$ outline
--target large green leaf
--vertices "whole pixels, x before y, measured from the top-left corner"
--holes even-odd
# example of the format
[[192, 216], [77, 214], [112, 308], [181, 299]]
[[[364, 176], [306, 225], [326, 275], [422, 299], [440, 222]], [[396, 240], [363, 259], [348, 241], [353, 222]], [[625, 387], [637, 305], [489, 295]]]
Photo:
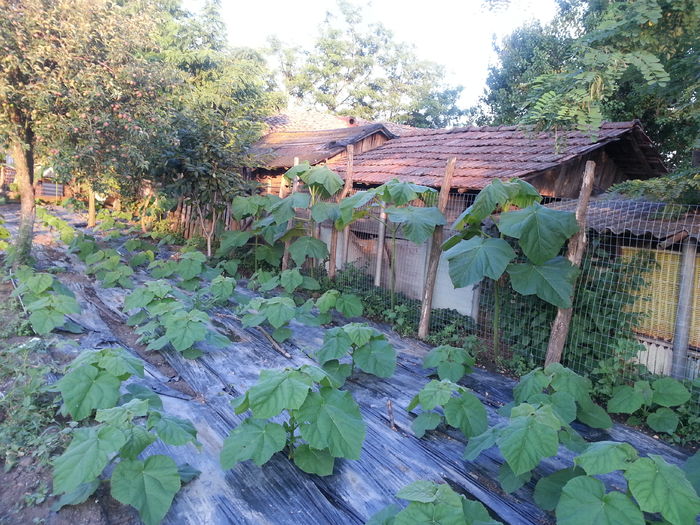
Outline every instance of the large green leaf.
[[445, 252], [449, 267], [449, 274], [455, 287], [460, 288], [479, 282], [485, 277], [489, 277], [495, 280], [501, 276], [510, 262], [515, 256], [515, 252], [505, 240], [494, 238], [473, 237], [465, 241], [461, 241]]
[[700, 451], [696, 451], [691, 457], [690, 456], [681, 467], [690, 483], [695, 489], [700, 496]]
[[283, 288], [289, 293], [291, 293], [299, 287], [303, 282], [303, 277], [298, 269], [294, 268], [295, 269], [285, 270], [280, 274], [280, 283]]
[[258, 465], [263, 465], [277, 452], [281, 451], [286, 446], [286, 431], [282, 425], [259, 419], [248, 418], [231, 432], [224, 442], [219, 461], [224, 469], [230, 469], [237, 463], [248, 460], [252, 460]]
[[406, 238], [416, 244], [421, 244], [427, 240], [432, 234], [436, 226], [445, 224], [445, 216], [435, 207], [423, 207], [405, 206], [407, 207], [395, 208], [393, 207], [386, 210], [388, 217], [392, 222], [402, 224], [402, 231]]
[[337, 299], [334, 308], [344, 316], [350, 318], [362, 316], [363, 311], [363, 305], [361, 299], [355, 294], [342, 293]]
[[606, 494], [604, 484], [597, 479], [585, 476], [577, 476], [572, 479], [564, 486], [556, 511], [558, 525], [644, 525], [645, 521], [642, 513], [632, 500], [627, 496], [619, 492], [611, 492]]
[[482, 434], [469, 439], [463, 455], [464, 459], [468, 461], [472, 461], [478, 457], [481, 453], [495, 445], [497, 441], [506, 425], [502, 423], [490, 428]]
[[558, 431], [561, 426], [561, 422], [554, 414], [551, 407], [546, 405], [536, 409], [530, 405], [524, 404], [513, 410], [514, 415], [508, 425], [506, 431], [502, 432], [497, 441], [500, 450], [516, 476], [520, 475], [531, 470], [538, 465], [543, 458], [555, 455], [558, 449]]
[[165, 336], [177, 351], [183, 351], [190, 348], [195, 343], [204, 339], [207, 333], [207, 327], [208, 315], [202, 311], [194, 310], [188, 312], [181, 310], [168, 315], [163, 318], [163, 323], [166, 327]]
[[181, 487], [180, 477], [176, 463], [170, 457], [163, 455], [153, 455], [144, 461], [136, 460], [122, 460], [116, 467], [111, 478], [111, 493], [113, 497], [122, 503], [130, 505], [138, 510], [141, 520], [147, 525], [158, 525], [169, 510], [175, 495]]
[[94, 365], [83, 365], [73, 370], [67, 374], [57, 383], [57, 387], [61, 393], [66, 409], [75, 420], [81, 420], [90, 415], [93, 410], [103, 408], [110, 408], [116, 405], [119, 398], [119, 390], [121, 382], [118, 378], [107, 372], [98, 370]]
[[365, 435], [365, 424], [361, 416], [359, 408], [350, 393], [326, 387], [309, 394], [304, 403], [295, 413], [296, 419], [301, 423], [300, 430], [302, 436], [310, 446], [319, 449], [328, 449], [331, 455], [335, 457], [344, 457], [350, 459], [359, 459], [360, 453]]
[[544, 389], [548, 387], [551, 381], [551, 377], [543, 372], [539, 367], [521, 377], [517, 385], [514, 387], [513, 392], [514, 399], [516, 403], [520, 403], [528, 401], [533, 395], [541, 394]]
[[73, 438], [69, 446], [62, 455], [54, 460], [53, 481], [53, 489], [55, 493], [66, 493], [74, 491], [83, 483], [90, 482], [99, 476], [107, 465], [112, 454], [118, 451], [125, 443], [125, 436], [120, 430], [109, 426], [100, 425], [84, 428], [79, 428], [73, 431]]
[[307, 257], [312, 257], [321, 260], [325, 259], [328, 255], [328, 250], [326, 245], [323, 241], [311, 237], [305, 236], [298, 239], [290, 245], [289, 252], [295, 263], [299, 266], [303, 264]]
[[435, 429], [442, 421], [442, 416], [437, 412], [421, 412], [413, 421], [411, 425], [413, 431], [416, 437], [421, 438], [424, 436], [426, 431]]
[[646, 421], [648, 426], [657, 432], [664, 432], [670, 434], [676, 431], [676, 429], [679, 423], [679, 417], [671, 408], [661, 407], [648, 415]]
[[558, 255], [565, 241], [579, 230], [573, 213], [548, 208], [537, 203], [533, 204], [524, 209], [502, 213], [497, 226], [501, 232], [517, 239], [526, 256], [535, 264], [542, 264]]
[[457, 219], [451, 228], [458, 230], [462, 230], [465, 226], [472, 225], [479, 225], [483, 220], [494, 212], [499, 204], [505, 203], [508, 199], [508, 192], [500, 180], [496, 179], [479, 192], [472, 205], [467, 208]]
[[628, 467], [630, 463], [638, 457], [635, 449], [629, 443], [609, 441], [601, 441], [590, 444], [585, 451], [574, 459], [574, 462], [585, 470], [587, 474], [591, 476], [600, 474], [604, 474], [618, 470], [624, 470]]
[[632, 414], [642, 407], [644, 403], [644, 397], [630, 386], [626, 385], [615, 388], [612, 398], [609, 399], [607, 406], [608, 413], [623, 413]]
[[184, 445], [189, 442], [196, 443], [197, 432], [194, 426], [189, 420], [180, 418], [172, 415], [155, 411], [150, 411], [147, 423], [149, 429], [155, 429], [160, 439], [164, 442], [171, 445], [178, 446]]
[[473, 357], [463, 348], [456, 347], [448, 345], [442, 345], [432, 349], [424, 358], [423, 363], [423, 368], [437, 368], [438, 376], [441, 380], [445, 379], [454, 382], [459, 381], [463, 376], [471, 371], [471, 367], [475, 361]]
[[689, 400], [691, 395], [687, 388], [676, 379], [666, 377], [655, 380], [652, 384], [653, 396], [653, 402], [666, 407], [671, 407], [680, 405]]
[[444, 412], [447, 423], [452, 426], [460, 429], [465, 436], [469, 438], [479, 435], [486, 431], [488, 427], [488, 422], [486, 410], [482, 404], [476, 396], [470, 392], [464, 391], [459, 397], [451, 397], [444, 405]]
[[425, 193], [435, 193], [436, 190], [428, 187], [415, 184], [408, 182], [399, 181], [398, 179], [393, 179], [388, 182], [380, 186], [373, 190], [382, 201], [391, 205], [398, 206], [402, 206], [418, 198]]
[[321, 450], [315, 449], [306, 444], [298, 446], [294, 451], [294, 463], [302, 470], [310, 474], [315, 474], [321, 476], [332, 475], [335, 458], [331, 456], [327, 450]]
[[522, 295], [534, 295], [547, 302], [561, 308], [568, 308], [572, 306], [573, 285], [578, 270], [564, 257], [558, 257], [537, 265], [529, 263], [508, 265], [508, 270], [513, 288]]
[[311, 208], [311, 215], [313, 220], [319, 223], [329, 220], [335, 222], [340, 216], [340, 211], [339, 204], [332, 202], [327, 202], [321, 201], [315, 203]]
[[602, 429], [609, 428], [613, 425], [611, 418], [605, 410], [591, 400], [590, 396], [587, 395], [578, 400], [577, 419], [583, 423], [593, 428], [600, 428]]
[[258, 382], [248, 390], [247, 394], [252, 411], [256, 418], [268, 418], [276, 416], [286, 409], [298, 409], [306, 399], [312, 384], [310, 377], [295, 370], [262, 370]]
[[226, 257], [235, 249], [244, 246], [249, 241], [252, 236], [251, 232], [243, 231], [224, 231], [221, 236], [219, 247], [216, 252], [216, 257]]
[[47, 334], [56, 328], [62, 326], [65, 322], [65, 317], [63, 313], [47, 308], [45, 309], [39, 309], [30, 314], [29, 320], [34, 331], [39, 335], [43, 335]]
[[445, 380], [440, 381], [434, 380], [429, 381], [417, 395], [423, 410], [431, 410], [438, 406], [443, 406], [449, 401], [452, 396], [452, 393], [459, 389], [459, 387], [453, 383]]
[[350, 351], [352, 343], [346, 331], [341, 327], [335, 327], [326, 331], [324, 335], [324, 340], [322, 346], [316, 355], [316, 359], [322, 364], [334, 359], [340, 359]]
[[295, 216], [295, 208], [307, 208], [310, 200], [310, 195], [306, 193], [296, 192], [274, 203], [269, 209], [271, 216], [276, 224], [284, 224]]
[[361, 346], [368, 343], [373, 337], [383, 337], [378, 331], [373, 328], [362, 323], [349, 323], [344, 325], [343, 329], [353, 344], [357, 346]]
[[565, 367], [558, 363], [552, 363], [545, 368], [545, 373], [551, 377], [551, 387], [558, 392], [567, 392], [578, 401], [588, 397], [590, 393], [592, 386], [590, 379], [584, 377]]
[[649, 458], [641, 458], [631, 464], [625, 473], [629, 489], [643, 511], [653, 513], [659, 512], [666, 520], [675, 525], [694, 524], [697, 516], [700, 512], [700, 499], [680, 468], [669, 464], [657, 455], [649, 455]]
[[194, 278], [203, 271], [203, 264], [206, 260], [206, 257], [203, 253], [194, 251], [181, 254], [181, 258], [177, 265], [177, 272], [184, 281]]
[[340, 176], [325, 166], [315, 166], [300, 176], [306, 185], [319, 192], [323, 198], [328, 198], [334, 195], [343, 187], [344, 183]]
[[269, 323], [275, 328], [279, 328], [293, 319], [296, 313], [296, 306], [292, 298], [286, 297], [274, 297], [264, 301], [261, 307], [261, 311], [266, 317]]
[[376, 338], [361, 346], [353, 351], [353, 361], [359, 368], [368, 373], [381, 377], [391, 377], [394, 373], [396, 365], [396, 353], [392, 345], [384, 339]]
[[535, 487], [533, 496], [535, 501], [539, 507], [550, 512], [555, 509], [559, 501], [563, 487], [572, 479], [579, 476], [585, 475], [584, 470], [578, 467], [573, 467], [554, 472], [554, 473], [539, 479]]

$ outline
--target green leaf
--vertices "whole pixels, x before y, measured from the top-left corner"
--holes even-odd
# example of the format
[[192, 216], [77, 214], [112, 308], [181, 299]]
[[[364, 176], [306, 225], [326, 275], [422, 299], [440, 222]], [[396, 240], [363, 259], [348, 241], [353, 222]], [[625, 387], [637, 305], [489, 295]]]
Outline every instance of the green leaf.
[[461, 241], [445, 252], [449, 267], [449, 274], [455, 287], [459, 288], [471, 285], [480, 281], [485, 277], [489, 277], [495, 280], [501, 276], [510, 262], [515, 256], [515, 252], [505, 240], [494, 238], [473, 237], [465, 241]]
[[402, 509], [399, 505], [395, 504], [390, 504], [378, 512], [371, 516], [369, 520], [364, 525], [394, 525], [395, 521], [395, 518]]
[[505, 493], [512, 493], [519, 489], [532, 478], [531, 472], [527, 472], [519, 476], [515, 475], [507, 463], [503, 463], [499, 469], [498, 478], [500, 484]]
[[561, 308], [570, 308], [572, 304], [573, 286], [578, 271], [565, 257], [557, 257], [536, 266], [530, 263], [516, 264], [509, 265], [507, 270], [514, 290], [523, 295], [534, 295], [547, 302]]
[[544, 389], [548, 387], [551, 381], [551, 377], [547, 375], [539, 368], [537, 368], [526, 374], [521, 377], [518, 383], [513, 390], [514, 399], [516, 403], [520, 403], [528, 401], [533, 395], [541, 394]]
[[340, 363], [336, 358], [331, 360], [327, 361], [322, 365], [322, 369], [327, 373], [331, 380], [331, 386], [335, 388], [340, 388], [345, 382], [352, 372], [352, 366], [348, 363]]
[[139, 358], [130, 354], [126, 351], [118, 348], [109, 348], [101, 351], [103, 355], [98, 362], [98, 366], [111, 374], [120, 378], [125, 379], [132, 376], [143, 377], [144, 373], [144, 368], [143, 361]]
[[402, 232], [407, 239], [416, 244], [422, 244], [431, 236], [436, 226], [445, 224], [445, 216], [435, 207], [420, 207], [409, 206], [400, 208], [389, 208], [386, 210], [389, 220], [395, 223], [402, 224]]
[[551, 377], [551, 387], [557, 392], [567, 392], [578, 401], [589, 396], [592, 387], [590, 379], [584, 377], [565, 367], [558, 363], [552, 363], [545, 368], [545, 373]]
[[200, 475], [201, 471], [193, 467], [189, 463], [185, 463], [178, 466], [178, 472], [182, 484], [188, 483]]
[[334, 308], [337, 300], [341, 293], [336, 290], [328, 290], [322, 295], [318, 298], [316, 302], [316, 306], [319, 310], [320, 313], [325, 313], [329, 311]]
[[501, 424], [490, 428], [482, 434], [469, 439], [463, 455], [464, 459], [468, 461], [472, 461], [478, 457], [482, 452], [490, 448], [496, 444], [502, 430], [505, 426], [505, 424]]
[[671, 408], [661, 407], [647, 416], [647, 425], [655, 431], [660, 432], [664, 432], [670, 434], [674, 434], [679, 422], [679, 417]]
[[524, 415], [515, 415], [507, 426], [507, 430], [499, 436], [497, 443], [501, 452], [516, 476], [518, 476], [535, 468], [543, 458], [555, 455], [558, 449], [558, 431], [561, 424], [552, 411], [551, 407], [545, 406], [536, 409], [527, 405], [519, 405]]
[[309, 394], [304, 403], [295, 413], [296, 419], [301, 423], [300, 428], [301, 434], [311, 447], [322, 449], [328, 448], [331, 455], [335, 457], [344, 457], [350, 459], [359, 459], [360, 453], [365, 435], [365, 425], [358, 406], [349, 393], [325, 387], [316, 392]]
[[283, 288], [289, 293], [291, 293], [299, 287], [303, 282], [303, 277], [297, 268], [289, 270], [284, 270], [280, 275], [280, 283]]
[[251, 232], [243, 231], [226, 231], [221, 234], [219, 249], [216, 250], [215, 256], [220, 258], [229, 256], [234, 249], [245, 246], [252, 236]]
[[163, 319], [163, 323], [166, 327], [165, 336], [177, 351], [183, 351], [190, 348], [195, 343], [205, 339], [207, 332], [207, 327], [208, 315], [202, 311], [194, 310], [187, 312], [183, 310], [173, 312]]
[[479, 225], [486, 218], [494, 212], [499, 204], [505, 203], [508, 199], [508, 193], [502, 181], [496, 179], [478, 193], [473, 204], [466, 209], [457, 219], [451, 229], [461, 230], [470, 225]]
[[148, 400], [133, 399], [124, 404], [112, 408], [96, 410], [95, 420], [99, 422], [107, 423], [118, 428], [123, 428], [126, 424], [131, 422], [135, 418], [145, 416], [148, 410]]
[[448, 380], [456, 383], [466, 374], [471, 372], [471, 367], [475, 361], [473, 357], [463, 348], [455, 347], [448, 345], [442, 345], [432, 349], [424, 358], [423, 363], [423, 368], [437, 368], [438, 376], [441, 380]]
[[32, 292], [36, 295], [38, 295], [52, 287], [54, 280], [53, 276], [49, 274], [43, 273], [38, 273], [27, 279], [23, 284]]
[[366, 344], [374, 337], [384, 337], [378, 331], [362, 323], [347, 323], [343, 328], [352, 343], [357, 346], [362, 346]]
[[460, 429], [465, 436], [469, 438], [480, 435], [488, 429], [488, 422], [486, 409], [475, 395], [465, 390], [459, 397], [452, 397], [444, 405], [444, 412], [447, 423], [452, 426]]
[[349, 318], [358, 317], [363, 314], [363, 307], [361, 299], [356, 294], [347, 294], [343, 293], [337, 299], [335, 305], [336, 310], [344, 316]]
[[609, 441], [601, 441], [590, 444], [585, 451], [574, 459], [575, 464], [583, 468], [589, 476], [604, 474], [618, 470], [626, 470], [630, 463], [638, 457], [637, 452], [629, 443]]
[[393, 347], [389, 342], [382, 338], [376, 338], [371, 340], [367, 343], [354, 350], [352, 355], [354, 363], [361, 369], [366, 372], [384, 378], [391, 377], [394, 373], [396, 365], [396, 353]]
[[61, 496], [58, 501], [53, 504], [51, 508], [52, 512], [57, 512], [66, 505], [76, 505], [85, 502], [97, 489], [100, 485], [100, 479], [95, 479], [89, 482], [83, 483], [74, 490]]
[[660, 512], [665, 519], [675, 525], [693, 524], [700, 511], [700, 499], [680, 468], [674, 465], [670, 465], [657, 455], [649, 455], [649, 458], [641, 458], [631, 464], [625, 473], [629, 489], [642, 511], [653, 513]]
[[274, 298], [267, 299], [261, 309], [267, 318], [268, 322], [275, 328], [279, 328], [293, 319], [296, 313], [296, 306], [293, 300], [288, 297], [272, 297]]
[[551, 511], [555, 509], [559, 501], [564, 486], [572, 479], [576, 477], [585, 475], [584, 470], [578, 467], [574, 467], [560, 470], [539, 479], [535, 487], [534, 494], [534, 499], [538, 506], [544, 510]]
[[164, 413], [156, 411], [150, 411], [147, 424], [149, 429], [154, 429], [162, 441], [168, 444], [176, 446], [184, 445], [190, 442], [196, 443], [197, 432], [192, 423], [188, 420]]
[[398, 206], [402, 206], [416, 199], [421, 195], [425, 193], [435, 193], [434, 189], [428, 187], [415, 184], [408, 182], [399, 181], [398, 179], [393, 179], [372, 190], [376, 193], [378, 197], [386, 203]]
[[125, 438], [122, 432], [112, 427], [99, 425], [85, 428], [79, 428], [73, 431], [73, 438], [70, 444], [63, 454], [54, 460], [53, 481], [53, 489], [55, 493], [68, 493], [74, 491], [83, 483], [91, 482], [99, 476], [107, 465], [112, 454], [119, 450], [125, 442]]
[[335, 359], [339, 359], [346, 355], [351, 349], [351, 342], [350, 338], [346, 332], [342, 327], [336, 327], [326, 331], [324, 335], [324, 340], [322, 346], [316, 355], [316, 359], [322, 364]]
[[299, 177], [313, 190], [320, 190], [321, 197], [328, 198], [334, 195], [343, 187], [344, 183], [340, 176], [325, 166], [315, 166]]
[[262, 370], [258, 382], [248, 390], [247, 395], [253, 414], [256, 418], [268, 418], [276, 416], [286, 409], [290, 410], [300, 408], [307, 398], [312, 382], [308, 376], [295, 370]]
[[93, 410], [103, 408], [110, 408], [116, 405], [119, 398], [119, 390], [121, 382], [118, 378], [106, 372], [100, 371], [92, 365], [84, 365], [66, 374], [57, 384], [67, 410], [74, 419], [79, 421], [90, 415]]
[[56, 328], [62, 326], [65, 321], [65, 317], [63, 313], [48, 308], [46, 309], [40, 309], [35, 311], [30, 315], [29, 320], [34, 331], [39, 335], [43, 335], [47, 334]]
[[253, 460], [256, 465], [260, 466], [267, 462], [277, 452], [282, 451], [286, 444], [286, 431], [282, 425], [259, 419], [248, 418], [233, 430], [225, 440], [221, 453], [220, 460], [222, 467], [226, 470], [233, 468], [237, 463], [248, 460]]
[[567, 239], [579, 230], [574, 213], [551, 209], [537, 203], [533, 204], [524, 209], [502, 213], [498, 223], [499, 230], [506, 235], [519, 239], [519, 243], [525, 254], [534, 264], [542, 264], [558, 255]]
[[137, 509], [141, 518], [146, 525], [157, 525], [164, 518], [170, 507], [175, 494], [179, 491], [181, 484], [177, 466], [170, 457], [162, 455], [153, 455], [144, 461], [136, 460], [123, 460], [116, 467], [111, 478], [111, 493], [113, 497], [122, 503], [130, 505]]
[[413, 502], [430, 503], [435, 501], [438, 496], [438, 491], [439, 485], [430, 481], [418, 480], [402, 488], [396, 493], [396, 497]]
[[305, 236], [298, 239], [290, 245], [289, 252], [295, 263], [299, 266], [303, 264], [307, 257], [312, 257], [321, 260], [325, 259], [328, 255], [328, 250], [326, 244], [322, 241], [311, 237]]
[[311, 208], [311, 215], [313, 220], [318, 223], [321, 223], [327, 220], [330, 220], [334, 222], [340, 217], [340, 211], [338, 203], [321, 201], [315, 203]]
[[418, 395], [422, 409], [425, 410], [431, 410], [438, 406], [443, 406], [449, 401], [452, 396], [452, 393], [460, 387], [449, 381], [442, 381], [432, 380], [427, 384], [425, 385]]
[[577, 419], [583, 423], [593, 428], [599, 428], [603, 429], [610, 428], [613, 424], [611, 419], [607, 412], [601, 407], [593, 402], [590, 398], [590, 395], [578, 400]]
[[608, 412], [613, 413], [624, 413], [631, 414], [635, 412], [643, 406], [644, 402], [643, 396], [628, 385], [623, 385], [625, 386], [616, 387], [612, 398], [608, 401], [607, 408]]
[[181, 258], [177, 265], [177, 272], [183, 280], [187, 281], [199, 275], [203, 269], [203, 264], [206, 260], [206, 257], [203, 253], [194, 251], [196, 252], [189, 252], [181, 254]]
[[603, 524], [616, 525], [644, 525], [645, 521], [642, 513], [632, 500], [627, 496], [619, 492], [605, 493], [605, 487], [601, 481], [587, 476], [577, 476], [572, 479], [564, 486], [556, 511], [558, 525], [599, 525]]
[[653, 402], [666, 407], [671, 407], [681, 405], [690, 399], [690, 392], [678, 380], [668, 377], [655, 380], [652, 384], [653, 394]]
[[332, 474], [335, 460], [333, 456], [331, 456], [327, 450], [321, 450], [315, 449], [306, 444], [302, 444], [294, 450], [294, 455], [293, 459], [295, 464], [303, 471], [310, 474], [315, 474], [321, 476], [327, 476]]
[[141, 426], [133, 424], [123, 430], [126, 441], [119, 451], [120, 457], [126, 459], [135, 459], [150, 445], [156, 440], [156, 436], [147, 431]]
[[694, 488], [696, 493], [700, 494], [700, 451], [696, 451], [692, 456], [688, 458], [681, 468], [685, 472], [686, 477]]
[[442, 421], [442, 416], [435, 412], [422, 412], [414, 419], [411, 426], [416, 437], [421, 438], [424, 436], [426, 431], [435, 429]]

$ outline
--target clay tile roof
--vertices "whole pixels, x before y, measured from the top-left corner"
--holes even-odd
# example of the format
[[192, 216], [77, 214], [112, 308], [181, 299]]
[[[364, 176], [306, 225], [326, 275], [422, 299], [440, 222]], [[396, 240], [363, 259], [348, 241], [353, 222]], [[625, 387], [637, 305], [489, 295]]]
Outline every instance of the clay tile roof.
[[396, 137], [381, 124], [372, 124], [363, 126], [357, 126], [326, 130], [296, 131], [280, 131], [272, 132], [265, 136], [250, 150], [267, 169], [282, 168], [288, 168], [294, 165], [294, 158], [314, 164], [324, 161], [344, 151], [348, 144], [354, 144], [368, 136], [378, 133], [383, 133], [389, 139]]
[[[666, 169], [638, 121], [605, 123], [593, 137], [589, 132], [571, 131], [559, 134], [559, 144], [552, 132], [532, 132], [516, 126], [476, 127], [445, 129], [416, 129], [405, 135], [389, 141], [374, 149], [354, 156], [354, 183], [373, 185], [381, 184], [393, 178], [439, 188], [447, 160], [453, 156], [458, 158], [452, 187], [478, 190], [484, 187], [494, 178], [505, 179], [532, 175], [557, 166], [570, 159], [590, 152], [612, 142], [628, 139], [630, 152], [622, 159], [615, 159], [618, 164], [628, 163], [629, 172], [637, 170], [640, 176], [649, 176], [666, 173]], [[328, 165], [342, 175], [345, 170], [345, 160], [331, 160]]]
[[349, 118], [298, 108], [288, 108], [281, 113], [270, 117], [266, 119], [270, 132], [311, 131], [337, 129], [352, 126]]

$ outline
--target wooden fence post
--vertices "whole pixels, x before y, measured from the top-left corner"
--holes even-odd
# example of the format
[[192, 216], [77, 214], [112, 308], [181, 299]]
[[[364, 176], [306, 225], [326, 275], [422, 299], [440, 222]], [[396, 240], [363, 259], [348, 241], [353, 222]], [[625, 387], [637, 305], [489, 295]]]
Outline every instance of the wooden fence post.
[[[344, 198], [346, 198], [353, 185], [353, 173], [354, 151], [354, 145], [350, 144], [347, 147], [347, 165], [345, 177], [345, 184], [336, 202], [340, 204]], [[328, 275], [330, 279], [334, 279], [336, 275], [336, 266], [338, 242], [338, 231], [333, 224], [331, 229], [331, 233], [329, 253], [329, 260]], [[347, 261], [347, 257], [344, 255], [345, 261]]]
[[[568, 242], [567, 259], [575, 266], [580, 266], [587, 242], [587, 235], [586, 216], [593, 185], [596, 165], [594, 161], [586, 161], [582, 184], [575, 214], [579, 230]], [[573, 308], [558, 308], [556, 316], [552, 326], [545, 361], [545, 366], [560, 362], [568, 334], [573, 311]]]
[[379, 216], [379, 226], [377, 239], [376, 258], [374, 281], [374, 286], [377, 287], [381, 286], [382, 264], [384, 252], [387, 216], [384, 208], [382, 205]]
[[679, 293], [673, 339], [672, 364], [672, 376], [680, 380], [688, 379], [688, 350], [693, 312], [693, 302], [695, 275], [695, 262], [697, 251], [697, 242], [693, 239], [687, 237], [683, 245], [681, 260], [681, 271], [679, 287]]
[[[291, 240], [287, 240], [284, 244], [284, 250], [281, 265], [282, 272], [288, 268], [289, 260], [289, 248], [291, 244]], [[288, 196], [296, 192], [298, 188], [298, 182], [299, 178], [298, 177], [293, 181], [291, 193]], [[294, 217], [288, 221], [287, 226], [287, 232], [293, 227], [294, 221]], [[294, 166], [296, 166], [300, 163], [298, 157], [294, 157]]]
[[[428, 335], [435, 283], [437, 278], [438, 267], [441, 254], [444, 228], [443, 226], [436, 226], [434, 230], [430, 244], [427, 268], [425, 278], [425, 285], [423, 291], [418, 333], [419, 339], [425, 339]], [[438, 205], [439, 211], [444, 214], [446, 209], [456, 164], [456, 157], [453, 157], [448, 160], [439, 194]]]

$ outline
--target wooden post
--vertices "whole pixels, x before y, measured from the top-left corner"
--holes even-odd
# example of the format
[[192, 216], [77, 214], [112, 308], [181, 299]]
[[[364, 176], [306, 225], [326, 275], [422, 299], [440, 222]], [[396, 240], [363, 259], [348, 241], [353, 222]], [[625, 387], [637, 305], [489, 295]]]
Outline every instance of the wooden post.
[[[344, 198], [346, 198], [353, 184], [353, 171], [354, 149], [354, 145], [350, 144], [347, 147], [347, 165], [345, 177], [345, 183], [343, 188], [337, 199], [337, 203], [340, 204]], [[336, 268], [338, 237], [338, 231], [333, 225], [331, 229], [331, 233], [329, 253], [329, 262], [328, 275], [330, 279], [334, 279], [336, 275]]]
[[[583, 179], [575, 215], [580, 230], [569, 240], [567, 254], [568, 259], [575, 267], [580, 265], [587, 242], [587, 235], [586, 216], [593, 185], [596, 165], [594, 161], [586, 161]], [[572, 308], [558, 308], [556, 316], [552, 326], [545, 361], [545, 366], [560, 362], [570, 326], [573, 310]]]
[[[436, 226], [431, 239], [424, 287], [423, 291], [418, 333], [419, 339], [425, 339], [428, 335], [435, 283], [436, 282], [439, 263], [442, 250], [442, 246], [444, 226]], [[453, 157], [448, 160], [445, 171], [440, 190], [438, 202], [438, 208], [440, 212], [444, 214], [446, 209], [456, 164], [456, 157]]]
[[92, 228], [96, 226], [96, 210], [95, 193], [91, 183], [88, 182], [88, 221], [87, 226]]
[[379, 227], [377, 239], [376, 258], [374, 281], [374, 286], [377, 287], [381, 286], [382, 265], [384, 252], [387, 216], [384, 207], [382, 207], [379, 216]]
[[[284, 244], [284, 250], [281, 265], [282, 272], [288, 268], [289, 260], [289, 248], [292, 242], [288, 240]], [[290, 195], [296, 192], [298, 188], [298, 177], [293, 180], [292, 189]], [[294, 219], [293, 218], [288, 221], [287, 226], [287, 232], [292, 228], [294, 223]], [[294, 166], [296, 166], [300, 163], [298, 157], [294, 157]]]
[[688, 350], [693, 311], [693, 303], [695, 267], [697, 244], [694, 239], [687, 238], [683, 245], [680, 269], [679, 295], [674, 329], [672, 359], [672, 370], [671, 375], [677, 379], [682, 380], [687, 379], [688, 367]]

